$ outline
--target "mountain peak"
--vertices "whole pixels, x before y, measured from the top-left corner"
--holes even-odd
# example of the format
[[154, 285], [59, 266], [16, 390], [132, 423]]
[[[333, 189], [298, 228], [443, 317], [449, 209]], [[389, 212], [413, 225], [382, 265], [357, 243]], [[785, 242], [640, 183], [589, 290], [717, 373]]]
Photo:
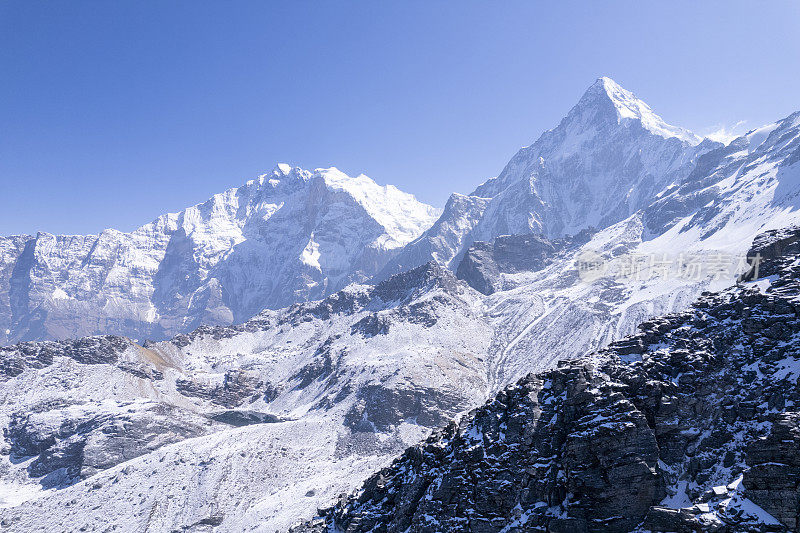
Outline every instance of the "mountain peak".
[[274, 171], [281, 174], [286, 175], [287, 175], [291, 172], [292, 168], [289, 164], [283, 163], [278, 163], [275, 168]]
[[595, 91], [599, 92], [601, 91], [609, 96], [613, 95], [615, 93], [626, 93], [629, 95], [633, 96], [631, 93], [623, 88], [611, 78], [606, 76], [598, 77], [586, 92]]
[[581, 106], [592, 105], [599, 105], [610, 102], [617, 106], [627, 107], [633, 105], [633, 107], [639, 107], [635, 104], [638, 102], [645, 106], [644, 102], [640, 102], [633, 93], [625, 89], [609, 77], [604, 76], [597, 79], [584, 93], [579, 102]]
[[643, 101], [639, 99], [631, 92], [625, 89], [609, 77], [604, 76], [597, 79], [586, 91], [570, 114], [577, 112], [581, 114], [587, 109], [602, 107], [612, 103], [616, 122], [635, 121], [640, 123], [644, 128], [652, 133], [665, 138], [674, 137], [693, 146], [699, 144], [703, 139], [689, 130], [668, 124]]
[[346, 193], [355, 201], [377, 222], [384, 227], [387, 233], [383, 238], [382, 245], [392, 249], [408, 243], [433, 224], [440, 214], [441, 210], [420, 202], [411, 194], [402, 191], [391, 185], [381, 186], [363, 173], [353, 177], [348, 175], [334, 167], [315, 169], [314, 174], [329, 191]]

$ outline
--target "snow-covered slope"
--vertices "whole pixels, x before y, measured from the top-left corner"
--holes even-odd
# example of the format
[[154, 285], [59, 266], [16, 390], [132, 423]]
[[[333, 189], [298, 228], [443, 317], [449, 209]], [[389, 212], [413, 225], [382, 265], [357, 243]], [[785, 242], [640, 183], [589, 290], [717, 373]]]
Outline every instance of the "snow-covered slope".
[[[559, 360], [586, 354], [635, 331], [638, 324], [651, 317], [682, 310], [706, 290], [719, 290], [731, 284], [736, 274], [746, 268], [745, 255], [755, 235], [764, 230], [784, 227], [800, 220], [800, 112], [753, 131], [726, 145], [699, 139], [684, 130], [665, 124], [643, 103], [606, 78], [599, 79], [556, 129], [547, 132], [533, 145], [518, 152], [499, 177], [489, 180], [470, 196], [455, 195], [439, 220], [386, 265], [383, 275], [433, 258], [455, 271], [472, 242], [479, 240], [491, 241], [508, 233], [543, 233], [551, 237], [596, 226], [598, 230], [585, 245], [561, 252], [555, 260], [534, 272], [498, 272], [490, 285], [500, 288], [486, 299], [495, 334], [490, 359], [490, 386], [497, 389], [531, 371], [550, 368]], [[607, 274], [594, 279], [581, 279], [575, 261], [586, 256], [598, 257], [608, 268]], [[645, 265], [635, 277], [621, 275], [628, 262], [635, 260]], [[692, 263], [697, 270], [688, 273], [685, 263]]]
[[[800, 211], [800, 113], [796, 113], [772, 125], [759, 129], [701, 156], [689, 173], [657, 195], [655, 201], [627, 218], [600, 231], [585, 244], [564, 253], [558, 260], [535, 272], [500, 273], [494, 284], [504, 289], [489, 296], [487, 302], [496, 333], [492, 360], [491, 385], [499, 388], [530, 371], [550, 368], [559, 360], [586, 354], [635, 331], [638, 324], [651, 317], [683, 310], [705, 290], [720, 290], [732, 284], [736, 274], [748, 269], [747, 252], [757, 233], [799, 223]], [[581, 278], [577, 269], [578, 260], [588, 255], [604, 262], [606, 273], [594, 279]], [[633, 260], [638, 266], [634, 276], [630, 270]]]
[[0, 238], [0, 345], [21, 340], [57, 339], [95, 334], [121, 334], [140, 339], [163, 339], [203, 324], [226, 324], [242, 322], [265, 308], [280, 308], [295, 302], [322, 298], [353, 282], [360, 282], [375, 274], [396, 251], [430, 226], [439, 212], [391, 186], [380, 187], [364, 175], [352, 178], [333, 168], [308, 171], [282, 164], [268, 173], [179, 213], [165, 215], [129, 234], [109, 229], [97, 236], [57, 236], [46, 234]]

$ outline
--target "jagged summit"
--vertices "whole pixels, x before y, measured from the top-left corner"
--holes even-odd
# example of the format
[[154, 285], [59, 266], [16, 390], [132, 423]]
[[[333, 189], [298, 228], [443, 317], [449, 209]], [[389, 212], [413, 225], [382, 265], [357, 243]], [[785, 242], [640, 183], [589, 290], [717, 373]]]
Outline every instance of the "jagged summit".
[[628, 91], [622, 87], [611, 78], [604, 76], [596, 79], [594, 83], [588, 87], [580, 99], [577, 105], [582, 106], [597, 105], [598, 103], [619, 100], [623, 102], [627, 100], [636, 99], [632, 92]]
[[[521, 181], [531, 181], [532, 192], [545, 204], [542, 208], [555, 207], [561, 202], [570, 211], [570, 197], [603, 198], [610, 189], [616, 189], [609, 201], [617, 202], [631, 194], [632, 187], [649, 174], [647, 181], [658, 180], [693, 158], [696, 147], [702, 142], [702, 138], [685, 129], [668, 124], [643, 101], [608, 77], [601, 77], [592, 84], [556, 127], [543, 133], [533, 144], [520, 150], [506, 166], [501, 174], [478, 187], [471, 195], [486, 197], [497, 197], [506, 189]], [[605, 205], [601, 217], [614, 210], [617, 206]], [[587, 226], [569, 228], [575, 233]], [[541, 212], [533, 220], [541, 224]], [[586, 212], [585, 205], [578, 212]]]
[[[335, 167], [317, 168], [311, 171], [279, 162], [271, 172], [259, 175], [257, 179], [248, 181], [244, 188], [256, 188], [259, 194], [268, 196], [274, 192], [290, 192], [307, 184], [320, 195], [323, 189], [335, 197], [337, 193], [346, 195], [338, 200], [352, 199], [366, 211], [370, 217], [383, 227], [386, 233], [381, 239], [381, 244], [388, 248], [401, 246], [419, 235], [420, 227], [428, 227], [434, 218], [440, 214], [440, 210], [417, 201], [414, 195], [402, 191], [392, 185], [381, 186], [364, 174], [350, 176]], [[240, 189], [233, 189], [221, 195], [238, 193]]]
[[639, 99], [631, 92], [625, 89], [612, 79], [604, 76], [597, 79], [586, 91], [577, 104], [570, 112], [565, 120], [569, 120], [579, 116], [584, 117], [588, 110], [596, 111], [595, 120], [612, 120], [619, 124], [629, 120], [637, 121], [650, 132], [665, 138], [673, 137], [694, 146], [700, 143], [703, 139], [689, 130], [668, 124], [643, 101]]

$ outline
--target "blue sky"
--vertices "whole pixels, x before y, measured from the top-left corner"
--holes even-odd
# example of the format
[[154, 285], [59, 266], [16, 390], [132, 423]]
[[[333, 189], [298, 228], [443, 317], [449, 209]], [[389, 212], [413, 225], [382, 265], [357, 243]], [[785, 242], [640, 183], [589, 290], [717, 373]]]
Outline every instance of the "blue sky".
[[532, 143], [543, 130], [553, 127], [597, 77], [606, 74], [650, 104], [666, 120], [704, 134], [745, 121], [737, 132], [773, 121], [800, 109], [800, 2], [567, 2], [318, 2], [90, 1], [50, 2], [0, 1], [0, 233], [95, 233], [109, 226], [129, 231], [164, 212], [180, 210], [284, 162], [309, 168], [333, 165], [351, 174], [365, 173], [381, 184], [391, 183], [440, 207], [451, 191], [467, 192], [499, 171], [519, 147]]

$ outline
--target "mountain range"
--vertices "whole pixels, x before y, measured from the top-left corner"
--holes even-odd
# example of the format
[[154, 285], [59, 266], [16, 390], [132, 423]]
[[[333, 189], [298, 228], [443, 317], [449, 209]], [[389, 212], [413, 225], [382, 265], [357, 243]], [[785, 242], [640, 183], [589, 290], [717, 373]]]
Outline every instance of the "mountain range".
[[391, 186], [381, 187], [364, 175], [352, 178], [333, 168], [308, 171], [279, 164], [273, 171], [183, 211], [164, 215], [129, 234], [109, 229], [96, 236], [23, 235], [0, 239], [0, 341], [47, 340], [111, 333], [139, 339], [164, 339], [206, 324], [229, 324], [242, 322], [266, 308], [280, 308], [295, 302], [323, 298], [353, 282], [361, 282], [373, 276], [402, 246], [415, 238], [434, 221], [439, 212]]
[[[453, 194], [441, 212], [396, 189], [331, 169], [308, 171], [279, 165], [274, 171], [177, 214], [166, 215], [129, 234], [109, 230], [96, 237], [16, 236], [0, 239], [0, 327], [6, 331], [0, 354], [0, 418], [5, 442], [0, 452], [0, 524], [10, 531], [115, 530], [124, 531], [286, 531], [291, 527], [348, 531], [639, 531], [645, 523], [692, 530], [797, 530], [797, 516], [771, 503], [770, 482], [779, 479], [784, 502], [796, 481], [789, 471], [770, 477], [770, 463], [793, 464], [797, 456], [768, 448], [794, 432], [794, 387], [795, 232], [784, 229], [800, 223], [800, 112], [723, 144], [668, 124], [632, 94], [608, 78], [599, 78], [557, 126], [517, 153], [500, 173], [468, 195]], [[733, 502], [712, 512], [705, 494], [724, 484]], [[737, 413], [723, 431], [715, 422], [733, 404]], [[739, 368], [755, 371], [755, 381], [735, 382]], [[638, 503], [624, 520], [615, 517], [634, 496]], [[775, 337], [764, 332], [778, 321], [789, 328]], [[586, 275], [586, 261], [603, 266], [600, 275]], [[712, 454], [715, 446], [731, 451], [730, 460]], [[755, 277], [755, 256], [769, 258]], [[726, 523], [727, 508], [746, 517]], [[781, 351], [743, 349], [772, 343]], [[726, 399], [726, 387], [740, 387], [740, 395]]]

